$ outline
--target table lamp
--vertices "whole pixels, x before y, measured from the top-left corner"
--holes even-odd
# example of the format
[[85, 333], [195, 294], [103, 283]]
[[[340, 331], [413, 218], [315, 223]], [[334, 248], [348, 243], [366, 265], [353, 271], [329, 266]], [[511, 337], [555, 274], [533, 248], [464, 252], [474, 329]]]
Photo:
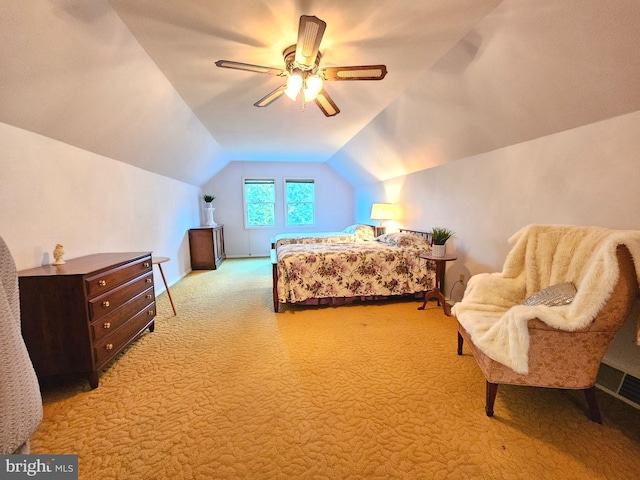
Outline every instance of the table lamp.
[[394, 217], [394, 208], [393, 204], [387, 203], [373, 203], [372, 206], [370, 218], [373, 220], [377, 220], [380, 222], [378, 227], [376, 227], [376, 236], [386, 233], [386, 229], [383, 225], [383, 220], [392, 220]]

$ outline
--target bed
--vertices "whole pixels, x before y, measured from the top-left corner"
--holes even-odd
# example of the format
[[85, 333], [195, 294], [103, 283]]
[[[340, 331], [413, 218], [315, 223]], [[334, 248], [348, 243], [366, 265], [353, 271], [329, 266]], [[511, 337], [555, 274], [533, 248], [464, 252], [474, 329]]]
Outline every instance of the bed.
[[285, 233], [274, 236], [271, 242], [271, 248], [277, 248], [282, 245], [289, 244], [331, 243], [347, 243], [368, 240], [375, 238], [377, 232], [376, 227], [363, 224], [354, 224], [339, 232], [293, 233]]
[[420, 253], [430, 253], [431, 243], [429, 233], [404, 230], [397, 233], [385, 234], [370, 240], [346, 243], [329, 243], [283, 244], [272, 251], [273, 277], [273, 297], [274, 311], [279, 313], [281, 304], [315, 305], [328, 304], [336, 305], [357, 301], [375, 300], [403, 296], [421, 297], [435, 285], [435, 265], [419, 258]]

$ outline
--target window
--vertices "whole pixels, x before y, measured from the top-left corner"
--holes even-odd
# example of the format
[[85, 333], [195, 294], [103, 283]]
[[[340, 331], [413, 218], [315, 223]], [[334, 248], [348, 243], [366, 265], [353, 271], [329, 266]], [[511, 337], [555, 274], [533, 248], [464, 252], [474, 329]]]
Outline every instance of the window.
[[275, 179], [270, 179], [243, 178], [243, 192], [245, 216], [245, 228], [264, 227], [275, 226], [275, 202], [276, 200]]
[[315, 185], [314, 180], [308, 179], [285, 179], [285, 201], [287, 225], [295, 226], [312, 225], [315, 223]]

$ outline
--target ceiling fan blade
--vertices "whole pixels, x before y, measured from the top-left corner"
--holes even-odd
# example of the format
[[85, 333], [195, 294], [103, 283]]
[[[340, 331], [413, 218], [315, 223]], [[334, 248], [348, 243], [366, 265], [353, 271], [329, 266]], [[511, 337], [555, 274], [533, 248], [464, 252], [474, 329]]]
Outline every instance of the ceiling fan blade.
[[324, 114], [325, 116], [330, 117], [337, 115], [340, 111], [338, 107], [324, 89], [322, 89], [314, 100], [316, 104]]
[[287, 86], [286, 83], [271, 92], [254, 104], [254, 106], [259, 107], [265, 107], [269, 105], [282, 96]]
[[381, 80], [387, 75], [387, 69], [385, 65], [367, 65], [363, 66], [330, 67], [320, 68], [318, 73], [328, 81], [351, 80]]
[[297, 43], [296, 48], [295, 61], [302, 70], [310, 70], [315, 66], [316, 58], [318, 54], [320, 44], [327, 24], [322, 20], [314, 16], [303, 16], [300, 17]]
[[225, 60], [219, 60], [214, 63], [219, 67], [234, 69], [258, 73], [268, 74], [278, 76], [286, 76], [286, 71], [282, 69], [257, 65], [243, 63]]

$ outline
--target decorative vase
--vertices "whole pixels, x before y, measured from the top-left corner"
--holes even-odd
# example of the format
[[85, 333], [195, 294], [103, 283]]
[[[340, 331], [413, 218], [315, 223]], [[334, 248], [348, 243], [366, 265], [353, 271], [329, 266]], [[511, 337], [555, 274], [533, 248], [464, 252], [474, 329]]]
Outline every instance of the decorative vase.
[[436, 244], [432, 245], [432, 256], [435, 257], [441, 258], [445, 256], [445, 245], [434, 245]]
[[207, 203], [206, 205], [205, 212], [206, 219], [205, 224], [207, 226], [217, 226], [217, 224], [214, 219], [214, 213], [215, 209], [216, 208], [212, 207], [211, 203]]

